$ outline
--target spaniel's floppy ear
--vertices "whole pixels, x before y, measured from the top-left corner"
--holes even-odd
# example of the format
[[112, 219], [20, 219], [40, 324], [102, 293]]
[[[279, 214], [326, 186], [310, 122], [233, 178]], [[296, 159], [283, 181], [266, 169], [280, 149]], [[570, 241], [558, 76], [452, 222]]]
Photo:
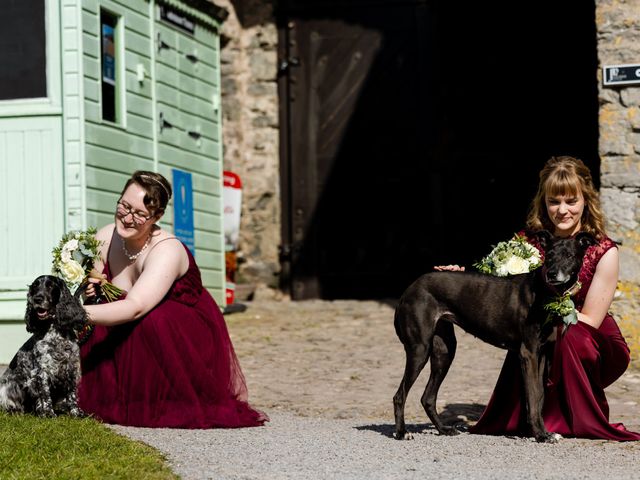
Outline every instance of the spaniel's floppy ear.
[[70, 332], [78, 332], [87, 320], [87, 315], [78, 298], [72, 295], [65, 282], [61, 278], [56, 278], [60, 289], [60, 296], [58, 304], [56, 306], [56, 321], [59, 327]]
[[26, 329], [28, 333], [33, 333], [37, 330], [38, 322], [36, 318], [36, 313], [32, 305], [31, 300], [31, 289], [32, 285], [29, 285], [27, 292], [27, 303], [24, 320], [26, 325]]

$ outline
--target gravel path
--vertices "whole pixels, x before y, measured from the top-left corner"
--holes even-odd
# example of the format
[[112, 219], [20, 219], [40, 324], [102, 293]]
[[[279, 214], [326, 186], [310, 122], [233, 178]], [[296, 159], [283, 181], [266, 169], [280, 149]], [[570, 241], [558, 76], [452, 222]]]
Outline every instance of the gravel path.
[[184, 479], [439, 479], [593, 479], [614, 478], [618, 480], [637, 479], [640, 450], [637, 445], [607, 442], [564, 439], [557, 445], [538, 444], [531, 440], [463, 434], [453, 437], [440, 437], [427, 425], [421, 425], [413, 441], [397, 441], [391, 438], [392, 426], [389, 422], [369, 422], [300, 417], [289, 413], [272, 413], [272, 421], [265, 427], [240, 430], [161, 430], [116, 427], [117, 431], [167, 452], [170, 465]]
[[[164, 453], [173, 469], [185, 480], [198, 479], [460, 479], [636, 479], [640, 478], [640, 442], [622, 443], [588, 440], [564, 439], [555, 445], [540, 445], [529, 439], [471, 435], [466, 433], [453, 437], [438, 436], [418, 403], [428, 377], [427, 366], [407, 398], [407, 428], [414, 433], [414, 440], [401, 442], [390, 438], [393, 430], [392, 397], [400, 381], [404, 364], [404, 351], [393, 330], [393, 305], [376, 302], [340, 301], [277, 302], [276, 301], [249, 302], [247, 311], [225, 317], [247, 381], [252, 405], [266, 411], [272, 419], [265, 427], [233, 430], [150, 429], [114, 426], [115, 431], [148, 444]], [[438, 397], [438, 408], [444, 420], [464, 431], [479, 418], [495, 384], [505, 353], [457, 329], [458, 353]], [[640, 431], [640, 371], [631, 369], [607, 391], [612, 421], [621, 421], [634, 431]]]
[[[407, 404], [408, 429], [415, 432], [413, 442], [392, 440], [393, 420], [391, 401], [403, 373], [404, 351], [393, 330], [393, 306], [377, 302], [339, 301], [277, 302], [251, 302], [246, 312], [225, 317], [248, 383], [251, 403], [271, 415], [271, 421], [263, 428], [200, 431], [115, 427], [118, 432], [150, 444], [166, 454], [172, 468], [184, 479], [383, 479], [406, 478], [455, 479], [640, 479], [640, 442], [628, 443], [566, 439], [555, 445], [540, 445], [528, 439], [471, 435], [464, 433], [455, 437], [437, 436], [418, 402], [429, 374], [427, 367], [410, 393]], [[441, 389], [437, 405], [444, 419], [464, 431], [477, 420], [492, 391], [505, 353], [457, 329], [458, 352], [450, 372]], [[630, 370], [607, 391], [612, 421], [623, 421], [631, 430], [640, 431], [640, 373]]]

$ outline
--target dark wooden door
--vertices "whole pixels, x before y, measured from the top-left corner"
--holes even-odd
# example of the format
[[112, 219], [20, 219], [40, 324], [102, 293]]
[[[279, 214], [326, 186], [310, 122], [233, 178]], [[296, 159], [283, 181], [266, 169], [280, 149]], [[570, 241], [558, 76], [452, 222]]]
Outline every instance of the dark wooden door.
[[[322, 18], [305, 18], [302, 14], [288, 21], [286, 31], [288, 49], [285, 68], [288, 92], [289, 158], [284, 166], [289, 176], [289, 225], [285, 225], [285, 236], [290, 238], [290, 271], [293, 298], [375, 297], [389, 293], [389, 281], [406, 269], [406, 245], [399, 245], [396, 232], [410, 228], [411, 232], [404, 240], [419, 249], [426, 247], [423, 232], [409, 227], [406, 202], [423, 202], [412, 180], [417, 172], [406, 168], [424, 156], [429, 133], [426, 103], [427, 79], [424, 73], [428, 60], [425, 48], [426, 8], [422, 5], [408, 3], [400, 7], [376, 6], [341, 9], [339, 17], [332, 18], [331, 11], [325, 11]], [[399, 282], [407, 282], [404, 273]]]
[[280, 33], [280, 90], [282, 118], [283, 282], [295, 298], [394, 298], [419, 275], [432, 269], [433, 264], [460, 263], [469, 266], [497, 243], [523, 227], [530, 199], [535, 191], [539, 169], [551, 155], [574, 155], [584, 159], [598, 177], [598, 119], [594, 6], [591, 2], [543, 0], [534, 6], [409, 0], [388, 1], [291, 0], [281, 2]]

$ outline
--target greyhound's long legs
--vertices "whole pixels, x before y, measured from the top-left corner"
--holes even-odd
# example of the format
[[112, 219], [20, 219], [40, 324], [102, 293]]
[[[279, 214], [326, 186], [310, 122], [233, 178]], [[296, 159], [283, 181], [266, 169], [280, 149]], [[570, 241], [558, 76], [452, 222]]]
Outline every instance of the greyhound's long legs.
[[448, 321], [442, 319], [436, 324], [435, 334], [432, 341], [431, 366], [431, 373], [423, 395], [421, 401], [426, 413], [440, 434], [453, 435], [460, 433], [452, 426], [444, 426], [438, 414], [436, 407], [437, 395], [442, 382], [446, 376], [455, 356], [457, 344], [453, 324]]
[[523, 343], [520, 349], [520, 358], [525, 390], [527, 419], [532, 430], [534, 436], [538, 442], [553, 443], [557, 442], [559, 436], [547, 431], [542, 418], [542, 411], [544, 396], [541, 367], [538, 349]]
[[406, 361], [404, 376], [396, 393], [393, 397], [396, 428], [395, 439], [409, 439], [412, 437], [406, 433], [404, 414], [405, 404], [408, 393], [428, 360], [430, 349], [430, 345], [418, 344], [409, 346], [405, 345]]

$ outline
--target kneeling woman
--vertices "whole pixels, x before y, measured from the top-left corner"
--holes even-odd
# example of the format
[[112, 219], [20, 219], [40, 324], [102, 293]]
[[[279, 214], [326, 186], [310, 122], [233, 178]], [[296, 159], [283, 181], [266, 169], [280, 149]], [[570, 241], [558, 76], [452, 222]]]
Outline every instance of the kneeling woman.
[[[161, 229], [157, 224], [164, 212], [172, 192], [169, 181], [155, 172], [137, 171], [127, 182], [116, 207], [115, 222], [102, 228], [96, 235], [103, 245], [96, 266], [108, 279], [127, 293], [119, 300], [111, 303], [85, 306], [95, 328], [82, 349], [82, 378], [79, 388], [79, 403], [83, 410], [108, 423], [134, 426], [196, 428], [259, 426], [269, 419], [265, 414], [250, 407], [247, 401], [246, 385], [220, 309], [202, 284], [200, 272], [189, 250], [176, 237]], [[86, 292], [89, 297], [96, 295], [92, 284]]]

